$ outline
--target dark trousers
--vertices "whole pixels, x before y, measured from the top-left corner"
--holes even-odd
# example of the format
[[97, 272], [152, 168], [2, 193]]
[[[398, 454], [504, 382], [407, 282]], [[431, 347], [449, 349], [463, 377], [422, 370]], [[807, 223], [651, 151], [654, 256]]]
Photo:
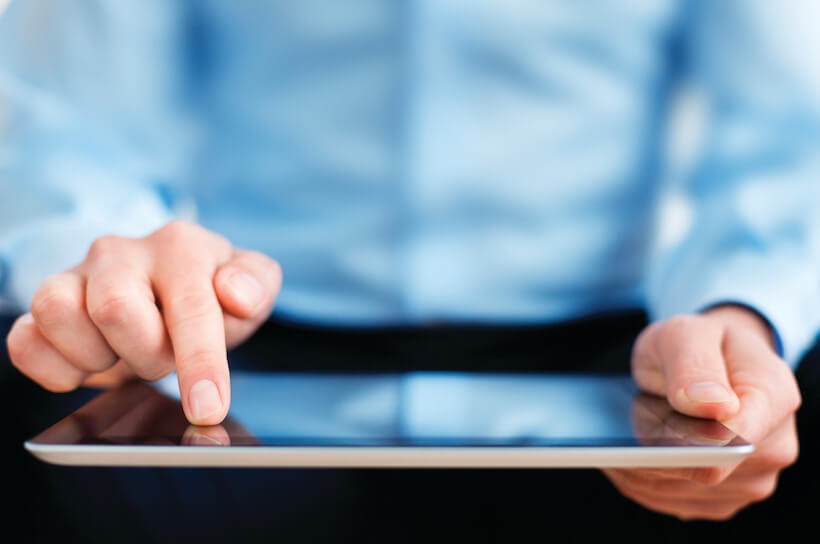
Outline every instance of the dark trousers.
[[[64, 541], [79, 542], [513, 542], [592, 537], [615, 537], [656, 542], [685, 541], [706, 538], [801, 534], [815, 535], [820, 502], [818, 471], [818, 406], [820, 399], [820, 350], [814, 350], [802, 361], [797, 374], [805, 402], [797, 415], [802, 447], [799, 461], [784, 472], [775, 495], [725, 522], [685, 522], [648, 511], [621, 496], [597, 469], [209, 469], [85, 467], [54, 466], [37, 461], [22, 449], [22, 442], [96, 394], [86, 390], [59, 395], [46, 392], [14, 370], [2, 354], [0, 401], [4, 415], [3, 448], [3, 486], [12, 506], [2, 510], [2, 534], [14, 542]], [[642, 313], [631, 313], [551, 326], [471, 326], [373, 330], [332, 330], [269, 322], [249, 341], [231, 353], [232, 365], [250, 368], [360, 370], [444, 369], [485, 370], [628, 371], [631, 343], [646, 321]]]

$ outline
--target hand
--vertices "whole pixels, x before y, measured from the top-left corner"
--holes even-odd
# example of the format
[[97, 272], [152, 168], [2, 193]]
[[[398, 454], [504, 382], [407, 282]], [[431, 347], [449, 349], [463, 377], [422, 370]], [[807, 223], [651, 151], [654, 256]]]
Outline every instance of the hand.
[[766, 499], [775, 491], [781, 471], [795, 462], [798, 454], [796, 414], [802, 400], [793, 372], [774, 351], [772, 334], [767, 324], [757, 313], [740, 306], [726, 304], [699, 315], [677, 317], [650, 325], [639, 336], [633, 349], [632, 370], [638, 386], [651, 393], [665, 396], [675, 409], [689, 415], [720, 420], [733, 431], [755, 444], [756, 450], [741, 462], [729, 466], [668, 469], [605, 469], [604, 473], [622, 494], [649, 509], [684, 519], [728, 519], [747, 506]]
[[177, 220], [140, 239], [107, 236], [97, 239], [80, 265], [46, 279], [32, 298], [31, 312], [23, 315], [14, 323], [6, 339], [11, 362], [24, 374], [53, 392], [66, 392], [83, 385], [110, 385], [133, 376], [154, 381], [176, 370], [185, 414], [190, 423], [201, 425], [219, 424], [226, 416], [231, 398], [226, 350], [249, 337], [269, 315], [282, 281], [278, 263], [257, 252], [235, 249], [226, 239], [195, 225]]

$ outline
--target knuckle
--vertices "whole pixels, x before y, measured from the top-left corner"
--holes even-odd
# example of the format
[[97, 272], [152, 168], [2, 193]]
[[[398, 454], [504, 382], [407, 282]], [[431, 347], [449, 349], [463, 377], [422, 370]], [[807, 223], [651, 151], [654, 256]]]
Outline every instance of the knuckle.
[[[776, 401], [778, 409], [784, 411], [789, 414], [794, 414], [799, 410], [803, 402], [802, 393], [794, 372], [789, 366], [780, 361], [780, 364], [775, 364], [765, 368], [769, 371], [766, 381], [760, 386], [761, 393], [772, 403]], [[748, 379], [750, 381], [754, 378], [750, 376]]]
[[88, 305], [88, 313], [93, 322], [99, 326], [104, 327], [121, 325], [126, 323], [138, 303], [136, 295], [121, 289], [115, 288], [111, 288], [90, 298]]
[[185, 242], [198, 233], [198, 227], [192, 223], [182, 220], [172, 220], [156, 231], [155, 236], [170, 242]]
[[695, 472], [693, 476], [694, 480], [706, 486], [717, 486], [725, 480], [727, 473], [720, 467], [703, 467]]
[[128, 239], [124, 237], [115, 235], [105, 235], [95, 239], [91, 244], [87, 253], [87, 258], [90, 260], [97, 260], [111, 253], [115, 252], [128, 243]]
[[175, 246], [188, 246], [192, 244], [207, 240], [225, 240], [220, 236], [210, 231], [197, 224], [183, 220], [174, 220], [167, 223], [152, 234], [151, 237], [160, 240], [164, 244]]
[[189, 251], [198, 247], [208, 247], [227, 254], [231, 246], [226, 238], [199, 225], [183, 220], [173, 220], [154, 232], [149, 238], [165, 248], [183, 248]]
[[792, 394], [790, 397], [791, 401], [788, 407], [791, 413], [795, 413], [801, 408], [803, 401], [801, 392], [798, 385], [794, 384], [792, 387]]
[[199, 348], [180, 355], [177, 361], [177, 367], [185, 370], [185, 372], [192, 374], [208, 374], [208, 369], [218, 368], [223, 365], [224, 355], [204, 348]]
[[791, 413], [796, 413], [801, 407], [803, 400], [800, 388], [794, 377], [793, 371], [789, 369], [784, 368], [782, 373], [786, 376], [783, 381], [782, 390], [785, 392], [780, 395], [786, 402], [785, 408]]
[[44, 281], [32, 299], [31, 308], [32, 314], [39, 323], [46, 326], [67, 322], [75, 316], [80, 308], [79, 300], [71, 289], [67, 287], [60, 277], [53, 277]]
[[163, 305], [166, 317], [166, 323], [169, 328], [175, 329], [188, 323], [204, 319], [211, 315], [218, 307], [215, 301], [215, 295], [212, 291], [205, 289], [191, 289], [172, 298]]
[[746, 494], [746, 498], [751, 502], [761, 502], [771, 497], [775, 493], [777, 481], [775, 477], [770, 478], [764, 478], [759, 480], [748, 488]]
[[28, 356], [29, 348], [36, 339], [33, 322], [31, 325], [21, 324], [18, 320], [12, 327], [7, 335], [6, 342], [7, 351], [13, 365], [17, 368], [21, 370], [25, 367], [28, 361]]
[[788, 467], [796, 462], [799, 456], [799, 448], [796, 440], [791, 440], [786, 443], [780, 444], [778, 448], [772, 449], [766, 461], [768, 465], [775, 467], [782, 468]]

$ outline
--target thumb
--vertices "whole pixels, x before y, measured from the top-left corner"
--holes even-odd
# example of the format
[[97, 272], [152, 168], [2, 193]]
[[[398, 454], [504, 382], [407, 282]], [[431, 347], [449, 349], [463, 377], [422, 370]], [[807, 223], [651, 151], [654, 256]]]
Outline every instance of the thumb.
[[727, 367], [722, 348], [725, 330], [722, 325], [702, 316], [676, 316], [652, 328], [650, 338], [643, 339], [648, 348], [635, 352], [640, 359], [633, 359], [633, 367], [655, 369], [654, 375], [661, 378], [663, 383], [654, 388], [664, 392], [669, 402], [676, 411], [696, 417], [724, 420], [736, 414], [740, 407], [740, 402], [729, 381]]
[[250, 336], [269, 315], [281, 286], [282, 276], [279, 263], [259, 252], [237, 250], [229, 261], [221, 265], [214, 275], [214, 289], [225, 314], [225, 323], [226, 341], [229, 346], [234, 346]]

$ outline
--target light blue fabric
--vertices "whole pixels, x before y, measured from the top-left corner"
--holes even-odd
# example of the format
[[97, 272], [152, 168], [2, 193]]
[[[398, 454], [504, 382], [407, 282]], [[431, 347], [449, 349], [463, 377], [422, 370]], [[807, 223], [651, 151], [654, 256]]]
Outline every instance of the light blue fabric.
[[[799, 25], [809, 4], [741, 0], [695, 3], [672, 1], [421, 0], [405, 2], [375, 0], [321, 1], [13, 0], [0, 19], [0, 291], [7, 310], [25, 309], [41, 279], [82, 259], [92, 239], [104, 233], [144, 235], [174, 217], [192, 217], [241, 246], [265, 251], [282, 263], [285, 281], [275, 311], [286, 318], [331, 324], [400, 324], [442, 321], [547, 322], [633, 307], [646, 307], [656, 319], [730, 300], [756, 307], [775, 326], [787, 360], [793, 365], [817, 331], [819, 275], [810, 225], [817, 200], [820, 102], [815, 60], [799, 47]], [[655, 254], [667, 106], [672, 92], [683, 79], [697, 87], [710, 107], [704, 154], [684, 186], [693, 207], [693, 230], [676, 246]]]

